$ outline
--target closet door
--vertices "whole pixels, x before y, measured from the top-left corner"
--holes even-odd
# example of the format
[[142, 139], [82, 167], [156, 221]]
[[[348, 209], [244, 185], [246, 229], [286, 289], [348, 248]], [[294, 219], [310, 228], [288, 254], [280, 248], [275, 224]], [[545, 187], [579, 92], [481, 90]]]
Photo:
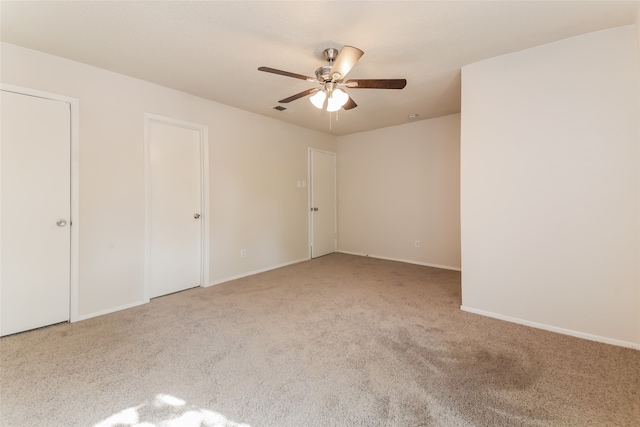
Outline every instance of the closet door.
[[203, 138], [201, 130], [159, 121], [148, 122], [149, 156], [149, 167], [148, 258], [150, 297], [153, 298], [202, 285], [203, 253], [202, 165], [201, 151]]
[[310, 155], [310, 166], [311, 174], [310, 189], [311, 221], [311, 259], [336, 252], [336, 176], [336, 157], [334, 153], [311, 150]]
[[70, 103], [11, 92], [2, 90], [0, 94], [1, 125], [0, 154], [1, 165], [0, 270], [0, 332], [2, 336], [70, 320], [70, 170], [71, 118]]

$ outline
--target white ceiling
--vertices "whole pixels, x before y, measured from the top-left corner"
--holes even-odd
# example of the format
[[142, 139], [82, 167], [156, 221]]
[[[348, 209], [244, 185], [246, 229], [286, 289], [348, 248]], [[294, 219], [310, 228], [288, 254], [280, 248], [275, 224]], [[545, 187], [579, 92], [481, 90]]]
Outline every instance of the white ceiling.
[[[410, 113], [419, 114], [419, 120], [460, 112], [460, 68], [466, 64], [584, 33], [635, 23], [638, 12], [638, 1], [319, 1], [150, 1], [68, 1], [58, 2], [2, 1], [0, 5], [2, 41], [49, 53], [138, 78], [318, 131], [340, 135], [405, 123]], [[347, 89], [359, 107], [341, 112], [329, 131], [329, 113], [316, 110], [306, 97], [285, 105], [289, 109], [282, 113], [273, 109], [279, 100], [315, 86], [305, 81], [257, 71], [261, 65], [310, 76], [324, 63], [321, 52], [328, 47], [340, 48], [345, 44], [360, 47], [365, 53], [347, 78], [406, 78], [408, 82], [404, 90]]]

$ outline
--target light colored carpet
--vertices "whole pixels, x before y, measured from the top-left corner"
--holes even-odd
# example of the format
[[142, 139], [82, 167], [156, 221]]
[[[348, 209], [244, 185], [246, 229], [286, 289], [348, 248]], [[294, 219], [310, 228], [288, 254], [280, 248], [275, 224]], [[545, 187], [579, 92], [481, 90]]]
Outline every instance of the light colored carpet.
[[460, 273], [432, 268], [342, 254], [335, 254], [208, 288], [193, 289], [153, 300], [150, 304], [72, 324], [62, 324], [1, 339], [1, 423], [2, 427], [54, 426], [226, 426], [625, 426], [640, 425], [640, 352], [524, 327], [460, 311]]

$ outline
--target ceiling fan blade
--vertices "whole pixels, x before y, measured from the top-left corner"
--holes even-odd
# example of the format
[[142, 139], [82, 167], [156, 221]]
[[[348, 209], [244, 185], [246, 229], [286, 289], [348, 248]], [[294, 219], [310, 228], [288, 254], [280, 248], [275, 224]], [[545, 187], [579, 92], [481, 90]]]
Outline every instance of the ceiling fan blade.
[[[350, 46], [344, 46], [342, 50], [339, 53], [333, 64], [330, 74], [333, 82], [337, 81], [342, 80], [353, 67], [360, 58], [364, 53], [363, 51], [357, 48]], [[338, 72], [337, 78], [332, 77]]]
[[319, 91], [321, 89], [317, 88], [312, 88], [307, 90], [291, 96], [282, 100], [278, 101], [280, 103], [288, 103], [303, 97], [314, 93]]
[[403, 89], [406, 85], [407, 82], [406, 79], [350, 79], [345, 84], [346, 87], [355, 89], [359, 88], [376, 89]]
[[280, 70], [268, 67], [259, 67], [258, 70], [260, 71], [267, 72], [280, 75], [309, 81], [310, 82], [314, 82], [317, 80], [314, 78], [298, 74]]
[[348, 100], [342, 107], [345, 110], [349, 110], [354, 108], [358, 106], [357, 105], [353, 100], [350, 96]]

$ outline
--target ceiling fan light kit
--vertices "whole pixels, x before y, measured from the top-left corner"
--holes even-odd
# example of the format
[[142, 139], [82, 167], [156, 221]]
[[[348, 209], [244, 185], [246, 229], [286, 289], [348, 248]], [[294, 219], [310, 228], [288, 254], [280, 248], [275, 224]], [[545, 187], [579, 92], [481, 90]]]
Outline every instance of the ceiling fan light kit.
[[323, 91], [319, 91], [314, 95], [309, 98], [311, 102], [316, 108], [321, 109], [323, 108], [324, 103], [326, 99], [326, 93]]
[[310, 101], [317, 109], [325, 109], [329, 112], [334, 112], [343, 109], [348, 110], [358, 106], [349, 95], [341, 88], [360, 89], [403, 89], [406, 85], [406, 79], [352, 79], [342, 83], [348, 72], [353, 68], [364, 52], [357, 48], [350, 46], [344, 46], [341, 52], [334, 48], [324, 49], [323, 56], [330, 63], [315, 70], [316, 79], [311, 77], [267, 67], [259, 67], [257, 70], [304, 80], [321, 85], [321, 89], [317, 88], [312, 88], [278, 101], [282, 103], [288, 103], [311, 94]]
[[336, 83], [328, 82], [324, 84], [324, 89], [319, 91], [314, 95], [309, 98], [311, 102], [317, 109], [323, 109], [326, 101], [326, 111], [331, 112], [337, 111], [345, 105], [349, 99], [349, 96], [342, 90], [336, 87]]
[[348, 102], [349, 96], [343, 90], [339, 89], [335, 89], [329, 94], [328, 101], [326, 110], [330, 112], [337, 111], [341, 108]]

